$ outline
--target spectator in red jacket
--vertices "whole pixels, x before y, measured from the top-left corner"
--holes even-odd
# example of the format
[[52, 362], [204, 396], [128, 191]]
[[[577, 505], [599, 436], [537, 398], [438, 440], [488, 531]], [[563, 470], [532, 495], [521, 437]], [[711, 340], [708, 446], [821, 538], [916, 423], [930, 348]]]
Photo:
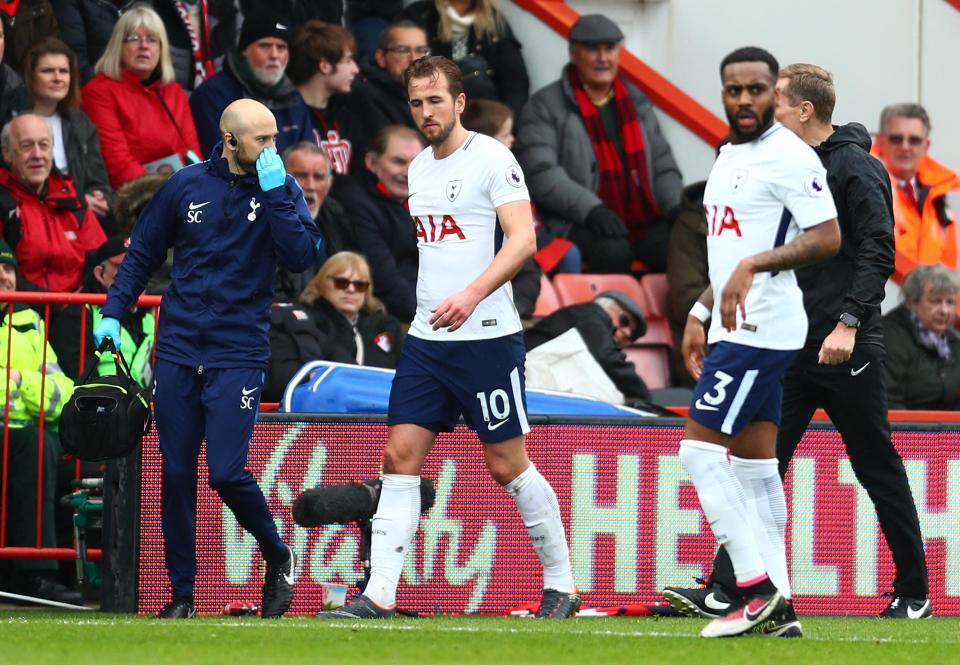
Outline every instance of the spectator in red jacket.
[[72, 179], [63, 177], [53, 171], [53, 135], [43, 118], [32, 114], [23, 114], [6, 123], [0, 135], [3, 157], [9, 168], [0, 168], [0, 219], [2, 223], [2, 236], [15, 252], [22, 276], [43, 290], [74, 292], [81, 286], [86, 252], [102, 245], [106, 237], [94, 213], [83, 204], [74, 187]]
[[200, 149], [194, 122], [185, 91], [176, 83], [165, 27], [155, 11], [145, 6], [136, 6], [123, 14], [116, 24], [105, 52], [95, 66], [96, 76], [83, 87], [83, 108], [99, 130], [102, 151], [111, 183], [115, 187], [151, 172], [172, 172], [187, 164], [199, 161]]

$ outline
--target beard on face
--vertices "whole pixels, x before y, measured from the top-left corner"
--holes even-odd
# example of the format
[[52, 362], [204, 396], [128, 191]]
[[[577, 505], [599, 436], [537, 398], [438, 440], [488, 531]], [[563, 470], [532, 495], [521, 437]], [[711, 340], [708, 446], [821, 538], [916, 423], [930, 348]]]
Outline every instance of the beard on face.
[[285, 72], [285, 67], [281, 67], [277, 70], [255, 67], [251, 65], [251, 69], [254, 73], [254, 77], [261, 83], [268, 86], [273, 86], [279, 83], [283, 77]]
[[439, 127], [439, 132], [432, 137], [428, 136], [424, 133], [424, 136], [432, 146], [437, 146], [442, 144], [450, 135], [456, 123], [456, 119], [450, 121], [450, 123], [445, 125], [440, 123], [436, 123]]
[[739, 109], [732, 114], [727, 109], [726, 112], [731, 133], [739, 142], [743, 143], [751, 141], [762, 135], [774, 122], [774, 106], [771, 104], [763, 113], [753, 131], [746, 132], [742, 131], [737, 124], [737, 114], [740, 113]]
[[256, 161], [259, 156], [259, 154], [250, 159], [242, 143], [238, 145], [235, 158], [237, 164], [245, 173], [254, 175], [257, 174]]

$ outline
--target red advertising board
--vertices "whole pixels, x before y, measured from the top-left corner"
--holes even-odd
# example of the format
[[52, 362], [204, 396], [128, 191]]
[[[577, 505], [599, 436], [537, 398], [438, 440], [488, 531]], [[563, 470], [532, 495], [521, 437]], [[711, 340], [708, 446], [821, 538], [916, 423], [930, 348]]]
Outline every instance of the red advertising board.
[[[657, 601], [663, 585], [686, 585], [709, 569], [714, 542], [676, 455], [682, 428], [643, 420], [635, 424], [535, 424], [527, 442], [531, 458], [557, 491], [567, 530], [575, 578], [588, 606]], [[417, 611], [498, 613], [539, 598], [542, 573], [512, 499], [485, 473], [479, 442], [467, 429], [440, 436], [423, 472], [436, 482], [437, 503], [423, 518], [401, 582], [399, 605]], [[892, 564], [867, 495], [857, 484], [836, 431], [811, 427], [800, 446], [786, 482], [791, 520], [787, 546], [796, 603], [801, 612], [824, 614], [874, 614], [886, 604], [880, 593], [892, 590]], [[377, 477], [387, 426], [376, 422], [312, 421], [272, 415], [257, 424], [249, 462], [271, 506], [282, 535], [297, 553], [300, 561], [292, 613], [314, 613], [320, 606], [320, 582], [354, 583], [362, 577], [357, 526], [344, 524], [309, 530], [294, 525], [289, 509], [303, 488]], [[960, 435], [955, 426], [899, 425], [893, 436], [907, 467], [925, 534], [933, 604], [938, 614], [960, 614]], [[202, 463], [199, 480], [197, 605], [201, 612], [220, 612], [229, 601], [259, 601], [263, 565], [255, 544], [207, 485]], [[159, 503], [160, 457], [154, 435], [145, 441], [142, 461], [140, 555], [138, 607], [141, 612], [156, 612], [169, 597], [163, 561]]]

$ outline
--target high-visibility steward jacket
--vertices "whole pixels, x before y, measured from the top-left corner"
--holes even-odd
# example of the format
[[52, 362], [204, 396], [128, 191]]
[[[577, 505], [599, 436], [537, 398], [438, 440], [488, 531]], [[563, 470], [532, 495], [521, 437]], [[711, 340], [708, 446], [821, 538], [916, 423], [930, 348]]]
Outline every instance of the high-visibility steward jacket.
[[[120, 350], [129, 367], [132, 378], [142, 386], [147, 388], [152, 376], [152, 370], [150, 364], [154, 341], [155, 319], [153, 313], [147, 313], [140, 320], [141, 333], [137, 336], [139, 344], [123, 321], [120, 328], [121, 342]], [[96, 373], [101, 376], [113, 375], [117, 373], [114, 359], [112, 353], [103, 353], [100, 357]], [[90, 317], [92, 324], [91, 330], [95, 330], [102, 317], [102, 307], [95, 305], [89, 305]]]
[[[918, 182], [929, 189], [923, 201], [921, 210], [917, 210], [899, 184], [898, 179], [891, 175], [891, 186], [893, 195], [896, 253], [896, 273], [901, 278], [918, 265], [941, 264], [954, 271], [958, 266], [957, 215], [946, 204], [945, 195], [960, 189], [960, 175], [927, 156], [919, 164], [917, 175]], [[876, 143], [871, 153], [876, 155]]]
[[[10, 367], [19, 371], [22, 377], [19, 387], [10, 379], [9, 423], [11, 428], [21, 428], [37, 422], [42, 416], [49, 427], [57, 425], [63, 405], [72, 396], [73, 382], [59, 367], [57, 357], [49, 343], [45, 343], [43, 318], [35, 311], [25, 307], [14, 311], [11, 318], [4, 304], [0, 322], [0, 405], [6, 405], [8, 341], [9, 336]], [[46, 377], [46, 385], [42, 387], [44, 373]], [[47, 353], [44, 359], [44, 347]], [[12, 317], [12, 331], [10, 324]]]

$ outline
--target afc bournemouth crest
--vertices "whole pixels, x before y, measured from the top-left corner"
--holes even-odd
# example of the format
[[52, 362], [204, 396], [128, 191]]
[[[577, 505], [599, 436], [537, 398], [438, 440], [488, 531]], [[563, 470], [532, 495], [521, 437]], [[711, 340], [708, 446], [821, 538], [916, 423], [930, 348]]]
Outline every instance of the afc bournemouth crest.
[[462, 179], [458, 179], [456, 180], [452, 180], [447, 182], [445, 191], [448, 201], [453, 202], [458, 196], [462, 188]]
[[384, 352], [389, 353], [393, 347], [393, 337], [388, 333], [383, 332], [373, 338], [374, 344]]

